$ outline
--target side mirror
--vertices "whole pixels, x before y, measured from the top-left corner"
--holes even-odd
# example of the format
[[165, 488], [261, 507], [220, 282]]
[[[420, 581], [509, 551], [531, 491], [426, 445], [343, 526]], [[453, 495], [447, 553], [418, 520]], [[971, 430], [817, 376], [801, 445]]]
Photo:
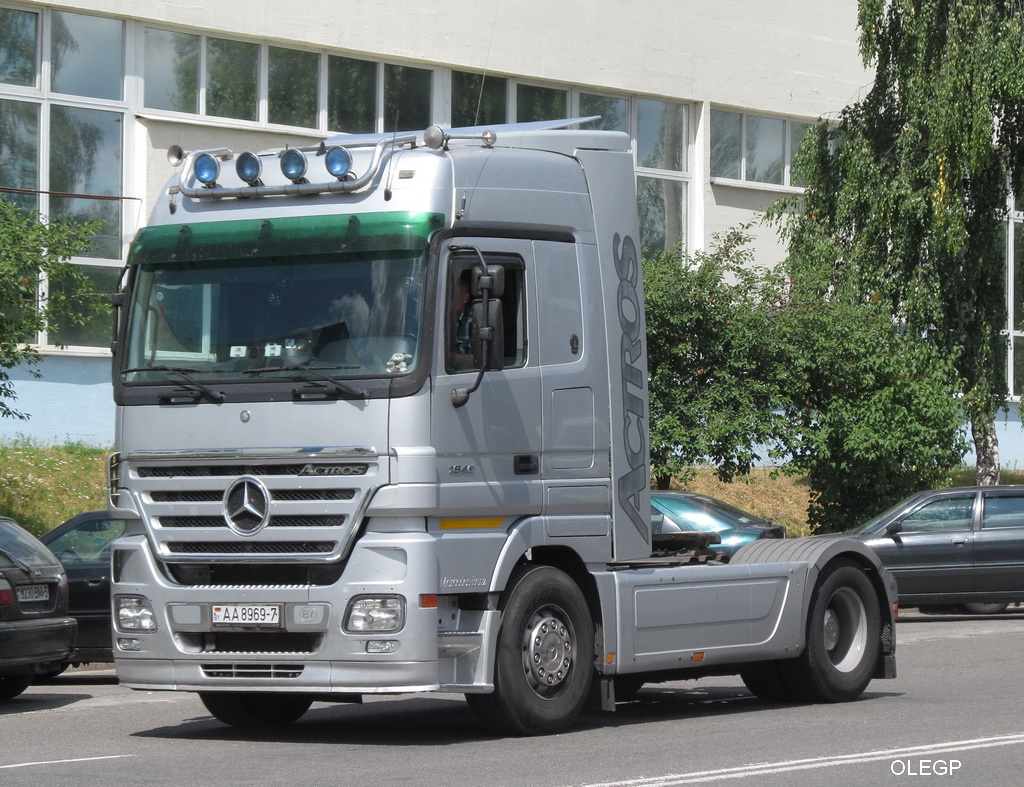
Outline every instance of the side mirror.
[[[473, 304], [474, 339], [473, 344], [474, 366], [483, 369], [486, 358], [486, 370], [502, 370], [504, 359], [503, 310], [501, 300], [490, 300], [486, 302], [478, 301]], [[488, 354], [484, 352], [484, 343], [490, 343], [490, 350]], [[487, 308], [485, 315], [485, 304]]]
[[894, 537], [900, 533], [902, 529], [901, 525], [902, 525], [901, 521], [897, 520], [888, 524], [884, 530], [884, 534], [889, 537]]

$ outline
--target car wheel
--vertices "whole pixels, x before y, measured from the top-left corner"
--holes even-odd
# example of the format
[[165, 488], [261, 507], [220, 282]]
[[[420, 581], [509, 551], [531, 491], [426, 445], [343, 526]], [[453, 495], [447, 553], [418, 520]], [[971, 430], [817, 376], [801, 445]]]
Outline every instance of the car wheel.
[[239, 727], [280, 727], [289, 725], [300, 718], [311, 706], [313, 699], [307, 695], [297, 694], [210, 692], [200, 692], [200, 698], [207, 710], [217, 719], [226, 724]]
[[19, 695], [25, 691], [34, 679], [34, 675], [29, 674], [27, 675], [22, 675], [0, 676], [0, 700], [7, 700]]
[[746, 686], [756, 697], [769, 702], [792, 702], [798, 698], [789, 685], [783, 669], [783, 662], [764, 662], [741, 672], [740, 676]]
[[839, 702], [853, 700], [860, 696], [872, 678], [879, 652], [881, 636], [881, 614], [875, 590], [864, 571], [855, 564], [845, 561], [835, 561], [823, 571], [812, 594], [807, 626], [806, 647], [800, 656], [781, 665], [787, 683], [798, 699], [814, 702]]
[[988, 615], [999, 614], [1005, 611], [1009, 607], [1009, 602], [1003, 603], [991, 603], [971, 602], [960, 605], [961, 610], [969, 614], [982, 615]]
[[581, 591], [571, 579], [560, 570], [544, 566], [527, 569], [506, 591], [495, 659], [494, 690], [492, 694], [467, 694], [466, 699], [472, 710], [490, 730], [504, 734], [535, 735], [554, 733], [565, 729], [578, 717], [587, 700], [594, 672], [594, 629], [589, 609]]

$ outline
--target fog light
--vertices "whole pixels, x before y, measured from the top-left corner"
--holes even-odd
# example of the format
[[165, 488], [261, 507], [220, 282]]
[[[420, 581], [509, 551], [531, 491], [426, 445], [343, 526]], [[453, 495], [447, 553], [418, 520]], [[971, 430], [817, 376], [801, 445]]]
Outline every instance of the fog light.
[[388, 654], [398, 652], [399, 642], [395, 640], [371, 640], [366, 643], [366, 653]]
[[142, 640], [135, 638], [126, 638], [118, 637], [117, 642], [118, 648], [123, 651], [136, 652], [143, 650]]
[[349, 633], [380, 632], [392, 632], [400, 630], [404, 626], [405, 599], [399, 596], [373, 597], [364, 596], [353, 599], [350, 603], [345, 617], [344, 630]]
[[156, 621], [154, 611], [148, 599], [140, 596], [120, 596], [115, 599], [116, 608], [115, 617], [118, 630], [123, 631], [140, 631], [151, 632], [156, 630]]

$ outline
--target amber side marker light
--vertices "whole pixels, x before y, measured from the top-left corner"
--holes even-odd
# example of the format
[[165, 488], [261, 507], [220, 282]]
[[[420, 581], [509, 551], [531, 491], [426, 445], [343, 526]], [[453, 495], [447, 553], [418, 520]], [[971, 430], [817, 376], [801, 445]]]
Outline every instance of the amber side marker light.
[[705, 652], [697, 652], [691, 655], [691, 661], [696, 662], [700, 662], [704, 661], [705, 657]]
[[432, 608], [437, 608], [438, 604], [438, 599], [437, 594], [421, 594], [419, 607], [425, 609]]

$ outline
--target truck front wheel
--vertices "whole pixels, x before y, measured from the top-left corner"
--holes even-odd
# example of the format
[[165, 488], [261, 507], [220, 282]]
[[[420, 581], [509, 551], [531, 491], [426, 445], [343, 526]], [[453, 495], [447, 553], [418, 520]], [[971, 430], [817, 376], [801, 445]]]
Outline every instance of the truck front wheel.
[[217, 719], [226, 724], [239, 727], [279, 727], [286, 726], [297, 720], [308, 710], [312, 703], [312, 698], [301, 694], [210, 692], [201, 692], [199, 696], [207, 710]]
[[836, 561], [823, 571], [814, 590], [808, 615], [806, 648], [799, 657], [781, 664], [786, 683], [798, 699], [814, 702], [839, 702], [853, 700], [861, 695], [873, 676], [881, 642], [881, 613], [875, 589], [862, 569], [849, 561]]
[[564, 730], [577, 718], [586, 703], [594, 671], [594, 627], [589, 610], [582, 593], [569, 576], [559, 570], [543, 566], [529, 569], [513, 582], [506, 594], [495, 662], [493, 694], [466, 694], [467, 702], [483, 723], [494, 732], [524, 735], [549, 734]]

